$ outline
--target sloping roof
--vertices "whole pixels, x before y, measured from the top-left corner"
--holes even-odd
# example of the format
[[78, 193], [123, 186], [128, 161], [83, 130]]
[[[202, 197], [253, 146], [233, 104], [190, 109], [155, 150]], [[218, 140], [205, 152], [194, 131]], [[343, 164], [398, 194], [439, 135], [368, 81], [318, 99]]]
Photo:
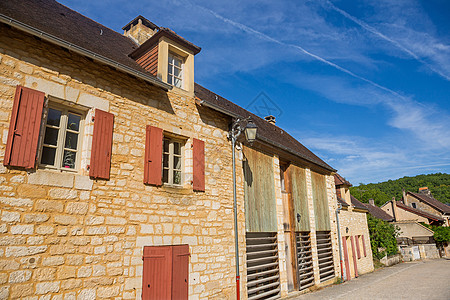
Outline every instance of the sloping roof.
[[336, 171], [298, 141], [276, 125], [270, 123], [250, 112], [226, 99], [218, 95], [198, 84], [195, 84], [195, 95], [204, 103], [226, 114], [236, 117], [246, 118], [250, 116], [254, 122], [258, 127], [257, 138], [262, 141], [268, 143], [285, 150], [305, 160], [313, 163], [329, 171]]
[[376, 218], [386, 221], [394, 221], [394, 218], [388, 214], [380, 208], [376, 206], [369, 204], [364, 204], [365, 206], [368, 210], [370, 214], [371, 215]]
[[353, 185], [343, 177], [339, 174], [337, 173], [334, 175], [335, 183], [336, 186], [341, 185], [347, 185], [351, 187]]
[[368, 210], [365, 204], [361, 202], [352, 195], [350, 195], [351, 197], [351, 202], [354, 207], [360, 209], [364, 210]]
[[432, 197], [425, 194], [419, 193], [407, 192], [407, 193], [424, 202], [436, 209], [442, 213], [445, 213], [450, 214], [450, 206], [448, 206], [436, 199]]
[[[138, 48], [131, 39], [108, 28], [52, 0], [19, 0], [17, 1], [0, 1], [0, 14], [15, 21], [19, 22], [71, 44], [126, 66], [138, 72], [150, 74], [128, 55]], [[271, 124], [233, 103], [196, 84], [195, 93], [200, 99], [242, 117], [251, 116], [258, 128], [258, 138], [272, 144], [277, 147], [283, 148], [306, 160], [331, 171], [336, 171], [291, 136], [276, 126]], [[200, 51], [200, 48], [185, 40], [169, 29], [161, 27], [157, 34], [163, 35], [169, 35], [188, 45], [195, 51]], [[156, 77], [154, 81], [160, 81]]]
[[145, 53], [158, 43], [161, 37], [165, 36], [177, 42], [188, 49], [192, 51], [194, 55], [198, 54], [201, 50], [201, 48], [183, 38], [172, 30], [168, 28], [163, 27], [159, 27], [159, 31], [146, 41], [138, 48], [129, 54], [129, 57], [136, 58]]
[[444, 219], [440, 217], [430, 213], [405, 205], [404, 203], [400, 201], [396, 201], [396, 203], [397, 207], [407, 211], [426, 218], [429, 219], [436, 221], [444, 221]]
[[128, 56], [137, 46], [131, 39], [105, 26], [104, 26], [57, 2], [52, 0], [15, 0], [13, 1], [0, 1], [0, 13], [28, 25], [68, 42], [86, 49], [132, 68], [140, 72], [147, 72], [141, 66]]
[[347, 207], [350, 205], [344, 201], [341, 197], [337, 197], [337, 199], [338, 203], [340, 203], [343, 207]]

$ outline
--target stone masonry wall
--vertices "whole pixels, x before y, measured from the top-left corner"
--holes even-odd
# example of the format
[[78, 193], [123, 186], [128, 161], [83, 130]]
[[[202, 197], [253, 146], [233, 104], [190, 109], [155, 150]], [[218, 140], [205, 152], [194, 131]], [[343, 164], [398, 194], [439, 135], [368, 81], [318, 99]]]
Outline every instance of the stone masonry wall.
[[[83, 57], [19, 32], [0, 24], [0, 156], [3, 160], [15, 88], [18, 84], [42, 91], [67, 103], [76, 103], [90, 108], [87, 114], [95, 107], [111, 112], [115, 117], [110, 180], [90, 180], [85, 167], [89, 162], [89, 138], [92, 128], [87, 125], [80, 170], [77, 174], [39, 169], [28, 172], [0, 166], [0, 298], [45, 299], [140, 299], [141, 293], [143, 264], [142, 259], [143, 247], [154, 245], [189, 244], [191, 253], [189, 269], [189, 299], [233, 299], [235, 291], [233, 213], [231, 170], [231, 147], [226, 137], [229, 120], [210, 110], [196, 106], [193, 98], [164, 91], [142, 81], [91, 61]], [[184, 187], [179, 188], [147, 186], [143, 184], [143, 161], [146, 124], [160, 127], [166, 131], [186, 138]], [[206, 172], [206, 192], [198, 193], [192, 191], [192, 151], [190, 147], [193, 137], [205, 140]], [[238, 171], [238, 202], [241, 263], [245, 252], [245, 226], [242, 177]]]

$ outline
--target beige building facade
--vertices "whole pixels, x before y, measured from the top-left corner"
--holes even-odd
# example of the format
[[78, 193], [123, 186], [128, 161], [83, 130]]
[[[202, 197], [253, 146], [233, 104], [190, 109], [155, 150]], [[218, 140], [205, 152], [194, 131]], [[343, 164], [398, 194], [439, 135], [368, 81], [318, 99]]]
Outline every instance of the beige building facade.
[[337, 173], [334, 177], [338, 202], [341, 208], [338, 215], [340, 228], [342, 253], [343, 259], [342, 266], [345, 280], [349, 280], [363, 274], [371, 272], [374, 270], [372, 253], [367, 218], [368, 211], [365, 205], [359, 201], [350, 194], [349, 187], [352, 185]]
[[[340, 276], [336, 215], [337, 201], [332, 168], [287, 134], [291, 148], [281, 147], [284, 142], [269, 134], [273, 128], [280, 129], [236, 106], [231, 106], [226, 100], [194, 83], [194, 57], [201, 49], [168, 30], [159, 28], [144, 18], [133, 21], [124, 34], [134, 36], [133, 41], [54, 2], [26, 9], [40, 14], [26, 14], [19, 1], [0, 4], [2, 16], [0, 26], [0, 156], [3, 160], [0, 171], [0, 299], [145, 299], [158, 292], [151, 288], [156, 277], [148, 266], [156, 264], [180, 280], [180, 289], [167, 286], [167, 293], [186, 290], [189, 299], [236, 299], [231, 147], [228, 134], [230, 123], [238, 117], [252, 117], [257, 124], [260, 138], [252, 145], [244, 143], [237, 151], [237, 199], [241, 298], [246, 299], [265, 293], [280, 297], [332, 283]], [[292, 206], [286, 210], [282, 174], [286, 164], [295, 166], [301, 174], [302, 195], [298, 200], [306, 230], [294, 229], [297, 211]], [[266, 199], [272, 215], [254, 216], [248, 187], [248, 175], [273, 185], [261, 187], [262, 194], [273, 195]], [[308, 286], [301, 284], [301, 266], [295, 264], [299, 256], [300, 236], [309, 247], [310, 255], [305, 256], [310, 268]], [[269, 170], [261, 178], [257, 169], [247, 169], [246, 148], [263, 154]], [[166, 250], [175, 255], [179, 245], [188, 246], [179, 263], [170, 262], [170, 268], [154, 260], [158, 250], [169, 261]], [[256, 250], [249, 255], [249, 243], [260, 248], [261, 235], [264, 241], [272, 239], [274, 247], [264, 253], [271, 253], [268, 259]], [[251, 222], [263, 221], [272, 220], [269, 237]], [[55, 20], [51, 29], [38, 17], [42, 12]], [[70, 34], [71, 30], [83, 36], [80, 40]], [[35, 122], [31, 124], [31, 111], [36, 111]], [[266, 267], [267, 260], [276, 268]], [[262, 272], [276, 272], [269, 277]], [[66, 22], [62, 15], [73, 18]], [[25, 135], [33, 138], [22, 142]], [[28, 131], [19, 124], [27, 124]]]

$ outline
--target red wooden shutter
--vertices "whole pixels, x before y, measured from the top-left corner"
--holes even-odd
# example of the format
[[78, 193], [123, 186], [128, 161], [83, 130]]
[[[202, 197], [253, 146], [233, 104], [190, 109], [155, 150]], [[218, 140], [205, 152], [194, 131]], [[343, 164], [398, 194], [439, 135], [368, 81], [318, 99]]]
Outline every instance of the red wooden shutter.
[[95, 108], [94, 126], [91, 155], [89, 175], [90, 177], [102, 179], [109, 179], [110, 177], [111, 158], [113, 135], [114, 114], [109, 113]]
[[360, 240], [359, 236], [355, 236], [355, 240], [356, 246], [358, 260], [359, 258], [360, 260], [361, 256], [359, 241]]
[[40, 127], [42, 118], [42, 112], [44, 104], [45, 94], [42, 92], [20, 86], [17, 86], [12, 111], [4, 160], [4, 166], [10, 166], [23, 167], [29, 169], [35, 167], [36, 158]]
[[357, 262], [356, 257], [354, 240], [353, 236], [349, 237], [351, 238], [352, 250], [354, 267], [355, 273], [355, 277], [358, 277]]
[[173, 245], [173, 268], [172, 299], [188, 299], [189, 276], [189, 245]]
[[350, 266], [348, 254], [348, 251], [346, 237], [342, 237], [344, 256], [346, 276], [346, 280], [348, 281], [351, 280]]
[[144, 183], [158, 186], [162, 186], [162, 170], [163, 134], [163, 130], [159, 128], [147, 125], [146, 130], [145, 158], [144, 165]]
[[367, 256], [365, 243], [364, 239], [364, 235], [360, 236], [362, 237], [362, 243], [363, 247], [364, 257], [366, 257]]
[[142, 299], [157, 299], [166, 300], [176, 299], [171, 297], [172, 289], [172, 246], [145, 246], [143, 256], [143, 278]]
[[193, 138], [193, 190], [198, 191], [205, 191], [205, 162], [204, 145], [204, 141]]

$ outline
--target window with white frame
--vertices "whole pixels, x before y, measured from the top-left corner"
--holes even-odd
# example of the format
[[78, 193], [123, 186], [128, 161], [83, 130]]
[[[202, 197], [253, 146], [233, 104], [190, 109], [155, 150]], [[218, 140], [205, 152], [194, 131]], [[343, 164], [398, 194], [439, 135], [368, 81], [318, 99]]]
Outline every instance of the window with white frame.
[[168, 66], [168, 80], [167, 78], [168, 83], [176, 87], [181, 88], [183, 87], [183, 71], [184, 65], [183, 58], [172, 53], [169, 53]]
[[40, 165], [45, 167], [63, 170], [77, 170], [81, 152], [81, 147], [83, 124], [84, 117], [83, 113], [64, 106], [51, 103], [48, 108], [45, 123], [44, 133], [40, 155]]
[[182, 170], [183, 166], [183, 142], [180, 140], [174, 139], [170, 137], [164, 137], [163, 142], [162, 177], [162, 182], [167, 184], [178, 185], [182, 185], [182, 178], [183, 174]]

